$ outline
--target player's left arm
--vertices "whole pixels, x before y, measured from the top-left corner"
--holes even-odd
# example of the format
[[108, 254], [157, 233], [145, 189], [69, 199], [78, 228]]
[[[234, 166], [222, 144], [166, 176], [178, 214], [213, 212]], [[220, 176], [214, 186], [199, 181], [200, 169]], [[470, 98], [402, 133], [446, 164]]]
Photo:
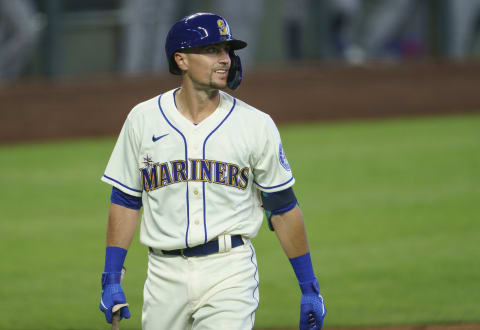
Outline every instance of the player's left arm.
[[302, 213], [298, 205], [296, 205], [290, 210], [284, 213], [271, 216], [271, 223], [276, 234], [285, 253], [289, 259], [298, 257], [309, 253], [309, 246], [305, 227]]
[[[265, 211], [270, 229], [275, 231], [282, 247], [290, 261], [298, 280], [302, 294], [300, 312], [300, 329], [321, 329], [326, 311], [324, 305], [317, 280], [315, 276], [310, 256], [309, 247], [302, 213], [298, 205], [292, 186], [295, 182], [281, 142], [280, 134], [272, 119], [268, 116], [265, 121], [263, 129], [258, 130], [259, 134], [257, 141], [258, 150], [254, 154], [252, 167], [256, 183], [261, 191], [262, 205]], [[271, 192], [274, 187], [286, 187], [282, 190]]]
[[321, 329], [326, 312], [323, 298], [320, 294], [320, 290], [318, 282], [315, 276], [309, 250], [309, 246], [303, 216], [298, 204], [295, 203], [295, 206], [284, 212], [272, 210], [270, 221], [284, 251], [291, 263], [298, 281], [302, 294], [300, 310], [300, 329]]

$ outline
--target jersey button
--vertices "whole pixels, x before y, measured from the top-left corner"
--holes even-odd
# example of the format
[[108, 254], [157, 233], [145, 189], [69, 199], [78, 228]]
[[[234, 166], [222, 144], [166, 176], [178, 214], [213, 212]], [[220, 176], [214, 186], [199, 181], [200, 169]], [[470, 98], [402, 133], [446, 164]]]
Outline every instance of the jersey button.
[[194, 195], [198, 195], [199, 193], [200, 192], [196, 189], [193, 191]]
[[200, 223], [198, 219], [194, 221], [195, 225], [199, 225], [199, 223]]

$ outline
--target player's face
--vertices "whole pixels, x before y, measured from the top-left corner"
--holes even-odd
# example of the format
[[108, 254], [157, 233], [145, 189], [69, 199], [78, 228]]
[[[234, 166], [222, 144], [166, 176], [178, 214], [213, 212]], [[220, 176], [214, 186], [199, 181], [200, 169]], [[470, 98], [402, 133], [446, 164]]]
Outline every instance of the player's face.
[[196, 86], [217, 89], [226, 89], [228, 72], [231, 64], [230, 55], [229, 57], [230, 46], [226, 43], [218, 43], [220, 44], [207, 45], [207, 46], [192, 48], [189, 52], [185, 54], [186, 58], [187, 71], [186, 74]]

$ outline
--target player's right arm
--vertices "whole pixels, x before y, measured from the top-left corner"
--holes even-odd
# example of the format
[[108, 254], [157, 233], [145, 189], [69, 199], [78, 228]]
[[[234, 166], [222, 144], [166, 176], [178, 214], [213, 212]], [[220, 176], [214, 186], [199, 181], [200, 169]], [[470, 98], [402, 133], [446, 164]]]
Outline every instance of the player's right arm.
[[[101, 181], [112, 185], [111, 202], [109, 213], [106, 238], [105, 268], [102, 277], [102, 294], [99, 309], [104, 313], [108, 323], [112, 323], [112, 308], [116, 305], [126, 305], [126, 298], [121, 285], [122, 268], [130, 245], [137, 228], [140, 210], [142, 206], [142, 190], [139, 177], [138, 162], [141, 145], [140, 141], [139, 128], [142, 124], [139, 120], [138, 113], [139, 107], [135, 107], [128, 116], [123, 126]], [[120, 308], [120, 318], [130, 318], [128, 305]]]
[[[141, 205], [141, 198], [126, 194], [114, 187], [112, 191], [107, 228], [105, 266], [102, 276], [102, 293], [100, 305], [100, 310], [105, 313], [105, 316], [108, 323], [112, 323], [112, 310], [113, 306], [127, 303], [125, 295], [121, 286], [121, 274], [127, 252], [137, 228]], [[128, 306], [125, 306], [120, 309], [120, 319], [124, 317], [129, 319], [130, 313]]]
[[110, 204], [106, 238], [106, 243], [107, 247], [116, 247], [128, 250], [138, 225], [140, 209], [133, 209], [113, 203]]

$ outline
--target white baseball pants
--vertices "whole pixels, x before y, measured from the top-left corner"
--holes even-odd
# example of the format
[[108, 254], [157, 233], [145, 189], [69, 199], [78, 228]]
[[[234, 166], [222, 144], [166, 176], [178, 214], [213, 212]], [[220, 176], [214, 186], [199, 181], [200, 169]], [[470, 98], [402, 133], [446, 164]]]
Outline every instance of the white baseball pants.
[[248, 240], [245, 244], [226, 252], [188, 258], [180, 256], [160, 255], [149, 251], [148, 274], [144, 289], [144, 303], [142, 317], [142, 329], [147, 330], [178, 330], [193, 329], [198, 330], [239, 329], [252, 329], [254, 324], [255, 312], [258, 306], [259, 300], [257, 262], [254, 248]]

